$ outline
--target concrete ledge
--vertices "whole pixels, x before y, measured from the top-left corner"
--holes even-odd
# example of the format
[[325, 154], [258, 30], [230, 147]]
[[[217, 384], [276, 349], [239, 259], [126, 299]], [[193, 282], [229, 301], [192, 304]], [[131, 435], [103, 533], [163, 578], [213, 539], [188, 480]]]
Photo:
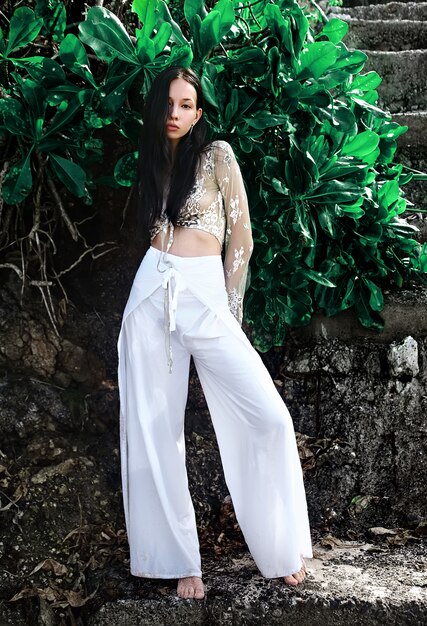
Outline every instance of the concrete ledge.
[[284, 585], [279, 579], [267, 580], [259, 575], [251, 558], [245, 554], [235, 558], [210, 560], [205, 566], [206, 597], [204, 601], [180, 600], [175, 595], [175, 581], [139, 581], [138, 597], [122, 599], [104, 605], [87, 622], [88, 626], [200, 626], [250, 626], [254, 625], [283, 626], [292, 623], [307, 626], [341, 626], [346, 625], [377, 626], [381, 623], [386, 625], [415, 626], [423, 624], [427, 605], [427, 593], [425, 575], [422, 570], [427, 565], [425, 551], [421, 546], [391, 549], [371, 545], [350, 543], [330, 551], [320, 546], [315, 551], [316, 558], [308, 562], [308, 578], [301, 587], [293, 588]]
[[422, 336], [427, 336], [427, 288], [418, 284], [413, 290], [405, 290], [385, 294], [385, 304], [381, 316], [385, 322], [385, 329], [381, 332], [364, 328], [358, 321], [353, 310], [345, 311], [334, 317], [328, 317], [319, 313], [314, 315], [309, 326], [297, 329], [292, 329], [292, 335], [301, 339], [307, 339], [312, 337], [335, 338], [343, 340], [348, 340], [357, 338], [366, 339], [380, 343], [387, 343], [400, 340], [409, 335]]
[[399, 147], [404, 146], [427, 148], [427, 111], [410, 111], [401, 113], [397, 113], [393, 116], [393, 120], [399, 124], [408, 126], [408, 131], [398, 139], [398, 143]]
[[427, 20], [427, 2], [390, 2], [386, 4], [374, 4], [371, 0], [367, 6], [348, 6], [348, 1], [344, 7], [331, 7], [331, 14], [335, 15], [344, 19], [347, 17], [371, 20], [389, 19], [412, 20], [418, 20], [422, 21]]
[[380, 105], [386, 107], [392, 112], [399, 112], [421, 110], [425, 110], [425, 104], [427, 100], [427, 74], [425, 70], [427, 66], [427, 50], [412, 50], [395, 52], [375, 51], [364, 50], [369, 57], [363, 71], [375, 70], [379, 73], [383, 80], [378, 89], [380, 96]]
[[343, 41], [347, 46], [355, 48], [366, 48], [370, 50], [389, 51], [418, 50], [425, 49], [427, 45], [427, 22], [411, 20], [370, 20], [350, 18], [343, 15], [341, 17], [349, 23], [349, 30]]

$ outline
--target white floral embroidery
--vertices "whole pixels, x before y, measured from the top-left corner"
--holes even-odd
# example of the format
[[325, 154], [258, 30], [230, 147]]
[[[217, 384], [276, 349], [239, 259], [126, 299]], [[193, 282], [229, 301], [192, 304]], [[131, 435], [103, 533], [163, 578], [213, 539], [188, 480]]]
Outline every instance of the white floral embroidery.
[[226, 272], [228, 278], [235, 274], [239, 268], [239, 267], [243, 266], [245, 262], [244, 257], [244, 250], [242, 245], [239, 250], [235, 249], [234, 252], [234, 258], [231, 271], [229, 268]]
[[241, 325], [243, 314], [243, 296], [239, 294], [237, 290], [234, 288], [228, 292], [228, 303], [230, 311]]
[[241, 209], [239, 207], [239, 199], [237, 195], [236, 197], [230, 200], [230, 204], [231, 210], [229, 214], [231, 219], [233, 220], [233, 224], [235, 225], [237, 221], [241, 217], [243, 213]]

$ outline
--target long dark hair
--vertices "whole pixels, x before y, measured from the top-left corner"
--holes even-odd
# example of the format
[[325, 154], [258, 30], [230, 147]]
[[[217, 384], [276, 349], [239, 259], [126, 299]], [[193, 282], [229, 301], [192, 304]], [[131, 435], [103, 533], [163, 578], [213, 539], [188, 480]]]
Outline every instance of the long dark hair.
[[204, 108], [204, 99], [200, 81], [197, 75], [190, 69], [173, 66], [164, 70], [154, 79], [145, 103], [143, 115], [143, 127], [140, 139], [139, 150], [137, 194], [137, 208], [138, 216], [144, 235], [153, 227], [162, 210], [163, 196], [166, 180], [170, 175], [170, 188], [166, 208], [166, 213], [171, 222], [175, 224], [180, 210], [194, 185], [199, 156], [206, 145], [206, 123], [202, 115], [192, 130], [179, 140], [173, 162], [170, 143], [167, 137], [166, 125], [169, 113], [169, 88], [172, 81], [178, 78], [184, 79], [195, 88], [197, 96], [196, 108]]

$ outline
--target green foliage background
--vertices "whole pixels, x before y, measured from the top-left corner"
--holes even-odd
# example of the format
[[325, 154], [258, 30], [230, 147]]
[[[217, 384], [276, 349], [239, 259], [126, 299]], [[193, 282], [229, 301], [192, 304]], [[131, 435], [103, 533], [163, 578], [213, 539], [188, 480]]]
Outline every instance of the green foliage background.
[[[286, 325], [307, 325], [317, 307], [330, 316], [353, 306], [364, 327], [382, 328], [383, 288], [393, 282], [400, 287], [406, 279], [427, 273], [427, 248], [414, 241], [414, 229], [402, 217], [407, 204], [401, 188], [413, 175], [393, 162], [397, 137], [407, 130], [377, 106], [380, 78], [376, 72], [361, 73], [367, 57], [362, 51], [350, 51], [342, 41], [349, 26], [336, 17], [326, 22], [318, 32], [311, 29], [306, 15], [294, 0], [239, 2], [234, 0], [169, 2], [158, 0], [134, 0], [132, 13], [119, 18], [106, 8], [92, 7], [78, 27], [68, 25], [65, 7], [61, 0], [36, 0], [34, 8], [19, 7], [0, 35], [0, 136], [3, 148], [2, 193], [6, 209], [0, 214], [2, 266], [16, 270], [24, 281], [34, 266], [41, 276], [31, 281], [44, 291], [64, 273], [55, 270], [55, 225], [62, 221], [72, 238], [94, 255], [59, 197], [62, 186], [89, 205], [96, 185], [114, 182], [108, 177], [94, 178], [91, 164], [101, 158], [105, 149], [98, 130], [112, 124], [135, 148], [115, 164], [114, 183], [131, 187], [135, 178], [136, 139], [140, 129], [140, 114], [129, 106], [129, 92], [137, 88], [143, 98], [156, 74], [169, 64], [192, 66], [201, 76], [207, 100], [206, 115], [212, 135], [231, 142], [247, 183], [255, 242], [245, 314], [254, 331], [253, 341], [261, 351], [283, 343]], [[20, 267], [7, 257], [19, 245], [22, 259]], [[42, 209], [46, 193], [54, 200], [51, 212]]]

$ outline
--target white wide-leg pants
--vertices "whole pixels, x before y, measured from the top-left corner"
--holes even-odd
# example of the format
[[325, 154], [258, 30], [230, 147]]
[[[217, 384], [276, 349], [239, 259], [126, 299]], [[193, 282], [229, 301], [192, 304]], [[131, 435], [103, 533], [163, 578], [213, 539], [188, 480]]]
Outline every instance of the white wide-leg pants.
[[[270, 578], [288, 575], [300, 570], [302, 557], [312, 558], [310, 534], [302, 474], [291, 417], [262, 361], [229, 311], [220, 257], [178, 257], [150, 248], [138, 271], [124, 316], [119, 341], [119, 383], [121, 410], [121, 455], [124, 504], [131, 560], [131, 573], [137, 576], [156, 578], [177, 578], [202, 575], [195, 516], [188, 485], [185, 461], [184, 416], [187, 397], [190, 355], [194, 361], [207, 402], [218, 442], [225, 476], [238, 521], [250, 551], [261, 573]], [[174, 329], [166, 340], [166, 346], [172, 350], [173, 365], [170, 373], [165, 348], [165, 287], [168, 282], [173, 291]], [[166, 270], [161, 274], [159, 262], [166, 258]]]

